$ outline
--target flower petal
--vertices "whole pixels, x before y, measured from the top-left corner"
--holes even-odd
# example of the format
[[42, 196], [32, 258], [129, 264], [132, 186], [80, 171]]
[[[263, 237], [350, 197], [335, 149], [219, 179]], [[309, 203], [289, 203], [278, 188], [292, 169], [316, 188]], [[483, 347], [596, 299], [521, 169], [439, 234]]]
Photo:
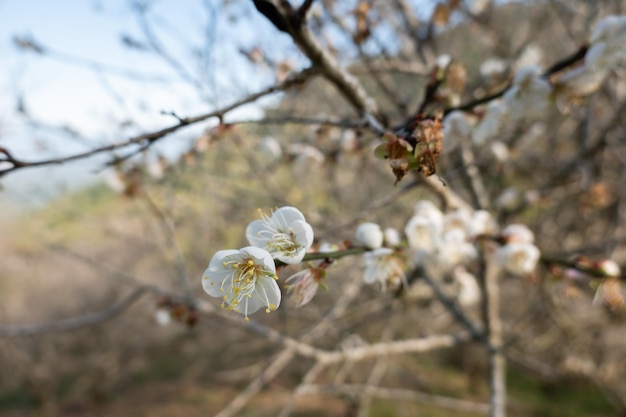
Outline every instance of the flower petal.
[[276, 269], [275, 264], [272, 257], [270, 253], [264, 249], [252, 246], [241, 248], [240, 252], [253, 258], [255, 264], [262, 264], [269, 273], [276, 274]]
[[246, 302], [247, 304], [247, 315], [255, 312], [262, 308], [270, 308], [270, 304], [274, 310], [276, 308], [280, 305], [281, 299], [281, 293], [278, 285], [273, 278], [266, 277], [258, 280], [254, 291], [251, 297], [246, 300], [243, 300], [239, 306], [234, 310], [246, 315]]
[[266, 246], [271, 237], [271, 233], [266, 233], [270, 231], [264, 221], [259, 220], [253, 220], [247, 227], [246, 232], [246, 236], [250, 245], [262, 248]]
[[272, 224], [282, 231], [289, 229], [293, 222], [300, 220], [301, 221], [305, 221], [305, 217], [297, 208], [289, 206], [285, 206], [278, 209], [273, 213], [271, 220]]
[[295, 240], [298, 245], [302, 246], [306, 251], [310, 248], [313, 242], [314, 238], [314, 233], [312, 227], [306, 221], [302, 220], [297, 220], [292, 223], [292, 227], [295, 234]]

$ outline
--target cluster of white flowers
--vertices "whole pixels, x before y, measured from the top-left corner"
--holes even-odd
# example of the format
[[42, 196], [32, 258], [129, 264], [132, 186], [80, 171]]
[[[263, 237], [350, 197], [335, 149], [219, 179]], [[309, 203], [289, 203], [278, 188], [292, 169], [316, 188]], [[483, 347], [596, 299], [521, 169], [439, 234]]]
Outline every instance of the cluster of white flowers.
[[540, 251], [534, 244], [534, 234], [526, 226], [519, 224], [514, 224], [506, 227], [501, 233], [501, 238], [504, 244], [496, 250], [495, 257], [496, 263], [509, 272], [515, 275], [524, 276], [532, 273], [535, 269], [540, 257]]
[[458, 210], [443, 214], [431, 201], [422, 201], [416, 204], [413, 215], [408, 221], [404, 230], [410, 247], [414, 252], [413, 262], [449, 269], [468, 262], [476, 258], [477, 254], [473, 241], [476, 236], [495, 232], [495, 224], [488, 212], [480, 210], [473, 212], [465, 210]]
[[401, 243], [397, 231], [388, 228], [384, 233], [380, 226], [374, 223], [362, 223], [356, 231], [356, 239], [369, 251], [364, 254], [364, 281], [369, 284], [379, 283], [383, 289], [390, 287], [393, 288], [406, 283], [405, 271], [407, 267], [420, 265], [432, 271], [448, 274], [455, 278], [463, 295], [463, 303], [470, 305], [477, 302], [480, 297], [475, 277], [466, 269], [478, 257], [477, 238], [483, 237], [501, 243], [495, 250], [494, 259], [496, 264], [514, 275], [524, 276], [533, 272], [540, 257], [539, 249], [533, 244], [534, 237], [531, 231], [524, 225], [510, 225], [500, 232], [495, 222], [489, 212], [482, 210], [473, 211], [461, 209], [443, 214], [431, 201], [420, 201], [415, 205], [414, 213], [405, 226], [404, 231], [410, 254], [406, 253], [406, 246]]
[[564, 110], [568, 110], [570, 104], [578, 98], [592, 93], [598, 90], [609, 72], [621, 62], [626, 61], [626, 15], [610, 15], [603, 18], [597, 23], [592, 31], [589, 42], [589, 48], [585, 54], [584, 65], [575, 68], [562, 75], [556, 83], [555, 94], [557, 105]]
[[246, 236], [251, 246], [238, 249], [219, 250], [212, 258], [202, 278], [203, 289], [211, 296], [223, 298], [222, 307], [241, 313], [248, 321], [248, 315], [264, 307], [269, 312], [277, 309], [281, 301], [281, 294], [277, 279], [275, 259], [286, 264], [295, 264], [300, 263], [313, 242], [313, 229], [306, 221], [303, 214], [296, 208], [287, 206], [278, 209], [270, 215], [261, 214], [261, 219], [251, 222], [246, 229]]
[[[529, 229], [521, 225], [510, 225], [498, 235], [495, 223], [487, 211], [458, 210], [443, 214], [431, 201], [421, 201], [414, 207], [414, 214], [407, 223], [404, 230], [411, 256], [407, 255], [406, 244], [402, 242], [398, 231], [392, 228], [382, 229], [377, 223], [363, 223], [356, 229], [356, 239], [364, 247], [364, 281], [368, 284], [379, 283], [383, 290], [396, 289], [406, 284], [406, 269], [411, 265], [421, 265], [444, 272], [452, 272], [463, 292], [463, 303], [472, 304], [479, 298], [475, 279], [465, 268], [478, 254], [475, 244], [477, 236], [498, 237], [504, 244], [496, 250], [495, 257], [497, 263], [513, 274], [524, 275], [533, 271], [539, 258], [539, 251], [532, 243], [534, 238]], [[278, 282], [277, 265], [300, 264], [313, 244], [313, 230], [298, 209], [288, 206], [277, 209], [270, 215], [260, 212], [260, 219], [251, 222], [246, 228], [246, 236], [250, 245], [241, 249], [219, 250], [212, 258], [202, 278], [203, 289], [211, 296], [222, 298], [222, 307], [243, 314], [247, 322], [249, 315], [264, 307], [268, 313], [279, 308], [282, 296]], [[333, 261], [325, 256], [341, 249], [337, 245], [323, 244], [318, 248], [321, 260], [307, 262], [305, 268], [287, 278], [285, 287], [289, 297], [295, 306], [300, 307], [309, 303], [323, 284], [327, 268]]]
[[553, 84], [542, 75], [538, 66], [530, 63], [537, 60], [520, 60], [510, 88], [506, 90], [501, 99], [491, 100], [482, 111], [475, 112], [471, 115], [458, 111], [451, 112], [444, 120], [444, 149], [451, 150], [462, 141], [469, 141], [478, 147], [487, 144], [493, 147], [494, 156], [499, 159], [503, 159], [503, 144], [495, 140], [504, 125], [511, 124], [525, 117], [538, 117], [544, 114], [553, 98], [560, 110], [567, 111], [572, 102], [597, 90], [601, 85], [607, 74], [621, 62], [626, 61], [626, 15], [617, 16], [613, 15], [605, 17], [598, 22], [592, 31], [589, 47], [584, 59], [584, 64], [562, 74]]
[[370, 250], [363, 255], [365, 268], [364, 275], [364, 283], [371, 284], [379, 283], [383, 289], [400, 287], [406, 280], [405, 272], [406, 264], [404, 257], [401, 252], [397, 251], [394, 247], [400, 245], [400, 240], [399, 233], [394, 228], [388, 228], [383, 231], [379, 225], [375, 223], [364, 223], [358, 226], [355, 234], [357, 241]]

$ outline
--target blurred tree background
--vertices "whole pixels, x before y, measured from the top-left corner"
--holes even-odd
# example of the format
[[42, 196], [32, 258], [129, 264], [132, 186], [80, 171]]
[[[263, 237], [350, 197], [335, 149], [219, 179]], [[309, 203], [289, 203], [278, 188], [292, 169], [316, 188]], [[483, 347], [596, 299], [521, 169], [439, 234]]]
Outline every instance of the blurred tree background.
[[[418, 201], [431, 200], [445, 211], [466, 207], [488, 210], [501, 227], [520, 222], [533, 230], [542, 256], [536, 271], [523, 277], [503, 272], [498, 281], [503, 340], [496, 350], [506, 358], [506, 410], [513, 416], [626, 416], [626, 335], [622, 274], [603, 271], [601, 261], [625, 262], [626, 89], [624, 60], [591, 80], [578, 81], [594, 26], [606, 16], [626, 14], [626, 1], [353, 0], [292, 2], [292, 15], [281, 1], [205, 0], [189, 13], [207, 16], [196, 45], [159, 13], [160, 1], [129, 1], [128, 8], [139, 24], [119, 36], [129, 54], [161, 62], [174, 81], [154, 84], [137, 67], [127, 74], [142, 98], [126, 101], [122, 90], [110, 89], [125, 105], [112, 119], [109, 137], [89, 137], [70, 124], [51, 125], [28, 111], [30, 97], [15, 97], [24, 123], [54, 143], [80, 143], [83, 148], [61, 145], [55, 154], [19, 155], [7, 133], [0, 143], [0, 182], [41, 165], [69, 165], [94, 153], [102, 159], [88, 159], [91, 168], [104, 172], [101, 180], [2, 221], [0, 293], [0, 414], [4, 416], [287, 416], [469, 416], [493, 414], [493, 366], [483, 333], [473, 335], [467, 322], [485, 323], [485, 300], [467, 298], [468, 284], [452, 272], [406, 264], [408, 286], [387, 290], [363, 283], [363, 260], [358, 255], [335, 260], [313, 302], [300, 308], [289, 302], [283, 278], [299, 270], [287, 264], [280, 272], [284, 301], [275, 313], [253, 315], [249, 325], [236, 313], [223, 311], [202, 291], [201, 276], [213, 254], [220, 249], [244, 247], [246, 225], [262, 210], [289, 205], [300, 208], [315, 231], [316, 246], [326, 241], [342, 248], [360, 245], [354, 238], [357, 225], [366, 221], [403, 231]], [[376, 158], [374, 150], [387, 130], [402, 138], [421, 120], [434, 120], [443, 111], [443, 150], [431, 177], [412, 171], [398, 182], [387, 161]], [[491, 131], [486, 125], [491, 103], [505, 100], [519, 69], [537, 65], [551, 89], [548, 106], [524, 109], [521, 116], [503, 116]], [[438, 335], [463, 335], [458, 341], [441, 346], [325, 362], [305, 347], [336, 353], [405, 340], [427, 340]], [[72, 58], [34, 35], [19, 33], [12, 39], [17, 49], [40, 59], [90, 67], [94, 63]], [[166, 95], [195, 96], [199, 106], [151, 108], [140, 92], [163, 87]], [[463, 141], [454, 124], [466, 124], [475, 134]], [[157, 123], [141, 121], [142, 112], [158, 114]], [[486, 255], [497, 234], [478, 245]], [[466, 269], [486, 273], [480, 258]], [[299, 25], [317, 41], [312, 47]], [[476, 273], [484, 296], [486, 280]], [[104, 75], [117, 69], [93, 67]]]

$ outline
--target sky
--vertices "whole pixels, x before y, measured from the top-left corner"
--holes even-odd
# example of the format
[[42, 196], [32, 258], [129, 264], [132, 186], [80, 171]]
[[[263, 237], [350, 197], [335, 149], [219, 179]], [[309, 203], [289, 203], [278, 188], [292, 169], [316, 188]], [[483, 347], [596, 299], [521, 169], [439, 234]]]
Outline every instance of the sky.
[[[171, 110], [182, 116], [189, 116], [209, 111], [235, 98], [261, 87], [269, 78], [245, 76], [250, 66], [244, 66], [237, 48], [247, 48], [255, 39], [245, 33], [232, 42], [221, 42], [227, 33], [243, 23], [233, 21], [229, 12], [221, 7], [221, 1], [205, 1], [215, 7], [208, 14], [201, 1], [178, 2], [174, 1], [155, 1], [148, 15], [159, 42], [178, 61], [186, 64], [185, 73], [193, 75], [203, 73], [193, 56], [192, 48], [207, 50], [206, 37], [216, 39], [204, 64], [207, 70], [195, 80], [206, 88], [202, 91], [181, 80], [179, 73], [163, 59], [142, 51], [129, 50], [120, 40], [123, 34], [142, 39], [141, 25], [128, 0], [0, 0], [0, 106], [0, 143], [20, 159], [33, 160], [83, 151], [93, 146], [120, 141], [132, 135], [155, 130], [174, 123], [176, 119], [160, 113]], [[95, 180], [94, 174], [106, 159], [96, 158], [55, 167], [27, 169], [10, 174], [1, 180], [4, 191], [0, 196], [1, 200], [15, 200], [27, 204], [46, 200], [62, 189], [75, 187]], [[187, 130], [175, 140], [162, 141], [160, 152], [172, 157], [185, 148], [193, 136], [216, 121]], [[43, 55], [18, 49], [14, 43], [15, 36], [34, 39], [50, 52]], [[32, 128], [17, 111], [17, 104], [20, 100], [31, 117], [49, 128]], [[260, 106], [248, 106], [232, 116], [241, 118], [260, 117]], [[72, 139], [57, 132], [64, 125], [79, 133]], [[93, 64], [106, 65], [107, 71], [93, 71]], [[240, 8], [237, 12], [244, 15], [251, 12]], [[137, 81], [137, 77], [158, 81]], [[134, 121], [130, 127], [123, 122]], [[132, 78], [120, 74], [129, 72]]]
[[[275, 77], [270, 71], [250, 64], [239, 50], [261, 45], [272, 45], [267, 51], [272, 58], [293, 57], [292, 64], [297, 68], [307, 65], [287, 35], [277, 32], [254, 8], [250, 0], [160, 0], [142, 1], [149, 4], [147, 19], [160, 47], [183, 68], [174, 67], [161, 57], [122, 45], [121, 38], [125, 36], [143, 42], [145, 38], [141, 22], [133, 7], [139, 0], [0, 0], [0, 145], [10, 150], [17, 158], [28, 160], [62, 156], [86, 150], [96, 146], [120, 141], [137, 134], [155, 130], [177, 122], [161, 112], [168, 111], [183, 116], [191, 116], [213, 110], [272, 83]], [[62, 190], [74, 188], [98, 179], [105, 158], [99, 157], [53, 167], [20, 170], [1, 179], [0, 201], [11, 201], [29, 205], [44, 202]], [[212, 120], [160, 142], [157, 151], [172, 158], [185, 149], [193, 138], [216, 121]], [[229, 116], [234, 119], [248, 119], [262, 116], [262, 106], [272, 102], [267, 100], [246, 107]], [[44, 55], [18, 49], [13, 41], [16, 37], [33, 40], [45, 48]], [[17, 111], [18, 101], [35, 121], [47, 127], [34, 127]], [[59, 132], [65, 125], [78, 133], [73, 138]], [[106, 70], [93, 70], [94, 65], [106, 65]], [[427, 0], [413, 0], [418, 4]]]

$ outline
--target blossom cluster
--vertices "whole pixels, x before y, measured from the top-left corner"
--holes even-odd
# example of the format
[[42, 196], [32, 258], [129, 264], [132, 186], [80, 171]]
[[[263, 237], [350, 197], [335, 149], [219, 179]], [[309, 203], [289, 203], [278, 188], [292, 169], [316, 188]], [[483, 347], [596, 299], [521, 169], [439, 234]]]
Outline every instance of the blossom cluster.
[[425, 200], [417, 203], [414, 208], [414, 213], [403, 228], [407, 243], [403, 244], [396, 229], [383, 229], [375, 223], [364, 223], [359, 226], [356, 233], [357, 241], [370, 250], [364, 256], [364, 281], [369, 284], [379, 283], [383, 289], [396, 287], [406, 283], [405, 270], [411, 266], [422, 266], [433, 272], [445, 274], [450, 273], [461, 289], [460, 300], [467, 305], [479, 299], [479, 290], [475, 277], [468, 271], [468, 267], [478, 256], [478, 240], [495, 242], [499, 245], [492, 250], [494, 263], [509, 273], [520, 276], [527, 276], [533, 272], [540, 257], [540, 250], [533, 244], [534, 235], [526, 226], [516, 224], [508, 226], [500, 231], [489, 213], [483, 210], [473, 211], [466, 209], [455, 210], [444, 214], [434, 203]]
[[270, 216], [260, 212], [261, 219], [251, 222], [246, 229], [246, 236], [250, 245], [238, 250], [233, 249], [221, 250], [214, 254], [202, 278], [203, 289], [211, 296], [223, 298], [222, 307], [243, 314], [247, 322], [249, 315], [264, 307], [268, 313], [278, 308], [281, 301], [281, 292], [277, 282], [276, 260], [286, 264], [296, 264], [301, 262], [306, 252], [313, 245], [314, 233], [312, 227], [307, 223], [303, 214], [296, 208], [288, 206], [277, 209]]
[[[471, 142], [480, 147], [488, 143], [497, 159], [508, 159], [507, 152], [503, 151], [503, 144], [495, 139], [503, 127], [526, 117], [536, 117], [544, 114], [551, 102], [555, 102], [558, 108], [563, 111], [568, 111], [570, 106], [581, 98], [598, 90], [609, 73], [621, 63], [626, 61], [626, 15], [611, 15], [603, 18], [596, 24], [591, 33], [588, 50], [585, 54], [582, 64], [555, 76], [550, 80], [542, 74], [535, 60], [529, 60], [517, 68], [510, 87], [505, 91], [501, 99], [491, 100], [482, 111], [475, 112], [471, 115], [458, 111], [451, 112], [444, 120], [444, 128], [445, 148], [452, 149], [460, 142]], [[488, 75], [494, 71], [495, 61], [483, 70]], [[505, 65], [500, 62], [497, 71], [504, 71]]]

